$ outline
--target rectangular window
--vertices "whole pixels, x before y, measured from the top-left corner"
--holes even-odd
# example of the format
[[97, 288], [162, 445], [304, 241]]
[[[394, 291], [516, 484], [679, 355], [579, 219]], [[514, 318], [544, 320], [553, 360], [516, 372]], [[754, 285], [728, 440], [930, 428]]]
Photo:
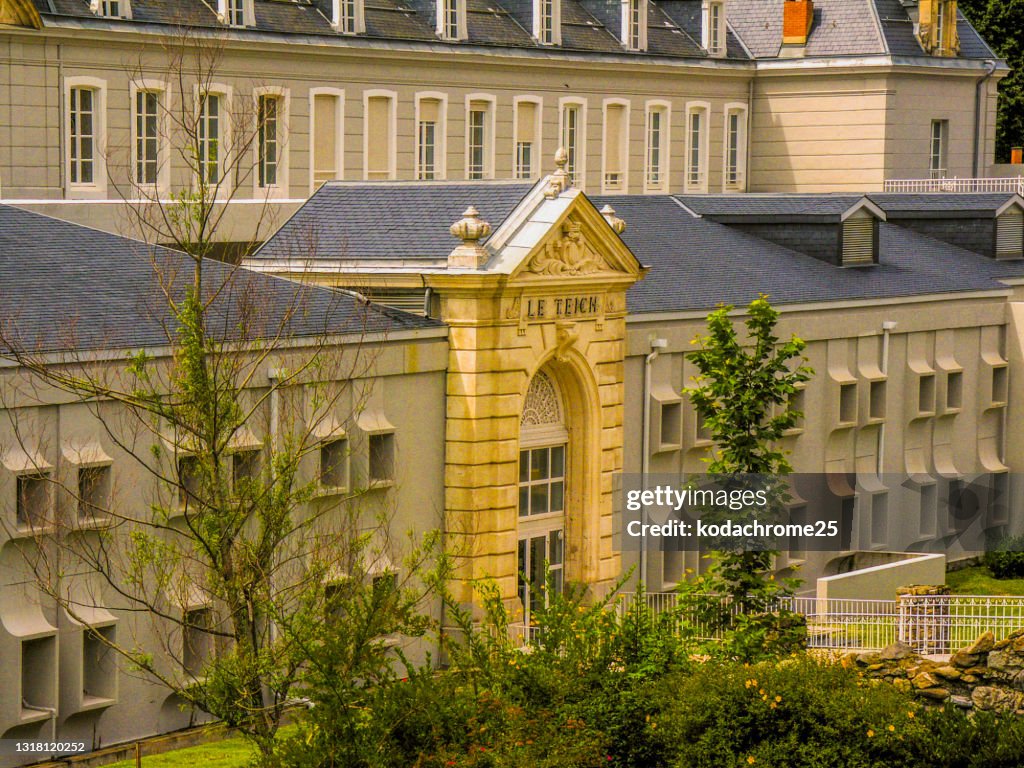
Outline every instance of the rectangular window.
[[1004, 366], [994, 367], [992, 371], [992, 395], [991, 399], [993, 404], [1004, 404], [1007, 402], [1008, 390], [1008, 369]]
[[919, 386], [918, 413], [935, 413], [935, 377], [932, 373], [919, 376]]
[[259, 481], [261, 470], [261, 451], [256, 449], [238, 451], [231, 455], [232, 487], [235, 493], [242, 493], [247, 490], [253, 490], [255, 484]]
[[715, 2], [710, 5], [709, 10], [709, 43], [708, 47], [709, 53], [716, 55], [722, 53], [723, 47], [722, 22], [722, 3]]
[[742, 160], [743, 148], [742, 144], [743, 138], [743, 128], [742, 113], [738, 111], [730, 111], [727, 116], [726, 168], [725, 173], [727, 188], [737, 188], [742, 185], [743, 177]]
[[117, 669], [115, 661], [115, 653], [112, 648], [115, 642], [115, 627], [111, 625], [103, 627], [88, 627], [83, 630], [82, 687], [83, 700], [110, 700], [116, 697], [116, 679]]
[[538, 24], [538, 42], [544, 45], [552, 45], [555, 41], [554, 12], [554, 4], [556, 0], [538, 0], [538, 11], [539, 15]]
[[622, 191], [626, 185], [626, 154], [628, 142], [627, 131], [628, 112], [625, 105], [617, 104], [606, 105], [605, 114], [605, 156], [604, 187], [605, 191]]
[[388, 482], [394, 480], [395, 460], [395, 437], [393, 433], [384, 433], [369, 436], [369, 451], [368, 474], [371, 483], [377, 483]]
[[338, 10], [339, 14], [338, 25], [339, 31], [346, 34], [352, 34], [356, 33], [356, 0], [338, 0], [339, 5]]
[[485, 102], [471, 102], [468, 114], [468, 123], [467, 127], [468, 137], [468, 154], [467, 177], [472, 180], [484, 179], [489, 177], [490, 131], [489, 126], [489, 105]]
[[581, 135], [583, 128], [581, 121], [581, 107], [577, 105], [568, 105], [563, 107], [562, 114], [562, 130], [561, 143], [567, 154], [568, 159], [566, 170], [574, 184], [579, 184], [580, 180], [578, 176], [581, 169], [580, 165], [582, 148]]
[[327, 181], [340, 178], [342, 174], [339, 165], [339, 130], [340, 96], [331, 94], [315, 94], [313, 100], [313, 121], [314, 131], [313, 162], [313, 183], [315, 188]]
[[871, 546], [881, 546], [887, 543], [888, 535], [888, 496], [884, 493], [879, 493], [871, 496]]
[[95, 162], [96, 117], [95, 113], [97, 96], [95, 89], [78, 87], [70, 89], [69, 118], [70, 180], [71, 184], [94, 184]]
[[78, 521], [90, 521], [106, 516], [109, 510], [111, 489], [111, 466], [82, 467], [78, 473]]
[[519, 496], [519, 516], [526, 517], [564, 512], [565, 445], [520, 451]]
[[946, 51], [945, 30], [946, 3], [941, 0], [937, 0], [933, 5], [935, 17], [935, 52], [940, 54]]
[[647, 113], [646, 159], [645, 182], [648, 189], [665, 191], [666, 179], [664, 165], [665, 158], [666, 124], [667, 113], [663, 108], [653, 108]]
[[931, 125], [930, 152], [929, 170], [931, 179], [937, 179], [946, 178], [947, 172], [946, 163], [948, 128], [948, 120], [932, 120]]
[[136, 183], [140, 185], [156, 185], [159, 165], [159, 106], [160, 94], [152, 91], [137, 91], [136, 99]]
[[454, 40], [460, 39], [459, 26], [458, 0], [442, 0], [443, 4], [442, 35], [445, 39]]
[[839, 415], [839, 422], [845, 424], [854, 423], [857, 419], [857, 387], [856, 383], [840, 384]]
[[349, 484], [348, 466], [349, 451], [347, 439], [341, 438], [322, 442], [320, 450], [320, 485], [329, 488], [347, 488]]
[[17, 476], [16, 489], [17, 494], [16, 509], [17, 526], [36, 528], [43, 527], [50, 522], [51, 493], [50, 480], [46, 474], [27, 474]]
[[628, 0], [628, 33], [626, 42], [629, 49], [634, 50], [641, 50], [643, 47], [642, 26], [644, 22], [643, 13], [645, 4], [643, 0]]
[[179, 507], [184, 510], [191, 508], [191, 512], [196, 512], [202, 488], [202, 480], [200, 463], [195, 456], [186, 456], [179, 459], [178, 464], [178, 497]]
[[515, 178], [520, 179], [531, 179], [534, 175], [534, 160], [537, 137], [537, 128], [539, 112], [539, 105], [534, 102], [517, 102], [516, 109], [516, 137]]
[[704, 110], [692, 110], [690, 114], [687, 129], [687, 182], [690, 187], [698, 189], [704, 188], [706, 184], [706, 175], [704, 165], [704, 135], [705, 129]]
[[868, 394], [869, 398], [868, 408], [869, 418], [874, 419], [884, 419], [886, 414], [886, 381], [882, 380], [869, 382], [869, 390]]
[[437, 158], [438, 146], [438, 128], [440, 120], [440, 114], [441, 102], [436, 99], [422, 99], [419, 104], [419, 120], [417, 130], [417, 178], [424, 180], [435, 180], [438, 176]]
[[276, 186], [278, 179], [279, 149], [279, 116], [280, 98], [276, 96], [260, 96], [258, 102], [258, 128], [259, 186], [263, 188]]
[[229, 26], [238, 27], [245, 27], [245, 0], [226, 0], [226, 22]]
[[962, 381], [963, 377], [962, 372], [956, 371], [951, 371], [947, 375], [946, 409], [960, 409], [962, 406]]
[[116, 18], [121, 18], [121, 4], [120, 0], [102, 0], [100, 7], [101, 15], [105, 17]]
[[[57, 688], [55, 684], [57, 676], [57, 641], [55, 636], [49, 636], [22, 641], [20, 650], [21, 662], [21, 701], [14, 706], [19, 706], [22, 717], [29, 715], [38, 715], [41, 710], [46, 710], [56, 706], [55, 695]], [[13, 663], [13, 660], [4, 659], [8, 663]]]
[[185, 672], [194, 677], [201, 676], [214, 654], [213, 617], [211, 608], [198, 608], [185, 612], [182, 625], [183, 645], [181, 660]]
[[394, 177], [392, 163], [394, 141], [393, 130], [393, 121], [394, 99], [389, 96], [375, 96], [367, 98], [366, 131], [367, 158], [367, 179], [371, 180], [390, 179]]
[[217, 184], [220, 180], [221, 107], [221, 96], [217, 94], [205, 93], [200, 98], [200, 114], [198, 128], [198, 170], [201, 181], [207, 184]]

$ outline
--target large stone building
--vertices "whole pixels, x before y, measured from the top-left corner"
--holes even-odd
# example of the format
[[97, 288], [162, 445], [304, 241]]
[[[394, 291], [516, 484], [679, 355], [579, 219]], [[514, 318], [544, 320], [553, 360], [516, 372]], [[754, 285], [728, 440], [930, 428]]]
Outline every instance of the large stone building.
[[[302, 471], [315, 481], [331, 466], [331, 491], [373, 479], [371, 502], [389, 505], [401, 528], [443, 528], [460, 559], [459, 581], [492, 576], [511, 605], [525, 612], [540, 597], [528, 584], [548, 562], [556, 578], [604, 589], [632, 564], [651, 590], [668, 589], [701, 563], [697, 553], [624, 552], [615, 502], [616, 476], [644, 471], [678, 480], [701, 469], [712, 445], [682, 391], [695, 372], [685, 355], [710, 309], [767, 294], [782, 311], [781, 333], [803, 336], [814, 377], [794, 398], [807, 417], [783, 440], [797, 470], [858, 478], [832, 490], [844, 498], [842, 547], [818, 553], [797, 540], [779, 555], [780, 573], [800, 565], [805, 578], [844, 569], [858, 552], [962, 549], [959, 525], [946, 504], [971, 475], [985, 474], [990, 498], [1009, 499], [972, 522], [991, 535], [1018, 527], [1021, 392], [1010, 385], [1023, 364], [1024, 199], [1014, 194], [885, 194], [889, 179], [987, 175], [992, 154], [996, 84], [1008, 71], [947, 0], [663, 0], [519, 2], [350, 0], [0, 0], [0, 198], [0, 277], [0, 323], [28, 334], [34, 348], [122, 361], [126, 350], [170, 351], [150, 248], [109, 233], [139, 234], [133, 211], [210, 186], [229, 210], [217, 237], [229, 241], [269, 240], [246, 260], [241, 279], [272, 309], [307, 291], [309, 324], [291, 329], [296, 349], [317, 347], [315, 327], [372, 350], [372, 364], [351, 377], [360, 402], [342, 406]], [[159, 686], [104, 665], [86, 627], [133, 638], [139, 627], [113, 596], [80, 622], [43, 597], [23, 555], [37, 542], [32, 520], [76, 510], [73, 494], [43, 492], [95, 476], [119, 503], [139, 506], [158, 489], [133, 467], [84, 402], [25, 384], [27, 372], [5, 362], [0, 374], [0, 575], [0, 700], [0, 736], [76, 738], [103, 745], [181, 727], [191, 717]], [[247, 448], [264, 451], [282, 419], [264, 413]], [[344, 438], [344, 473], [328, 459]], [[357, 336], [342, 332], [354, 316], [364, 323]]]
[[228, 240], [261, 239], [325, 180], [413, 180], [538, 179], [543, 159], [564, 145], [574, 182], [589, 194], [880, 190], [887, 179], [985, 176], [992, 157], [997, 83], [1008, 71], [949, 0], [627, 0], [508, 0], [484, 3], [477, 0], [209, 0], [5, 0], [0, 12], [0, 197], [38, 211], [114, 231], [128, 229], [120, 199], [165, 197], [193, 185], [200, 174], [237, 210], [218, 236]]

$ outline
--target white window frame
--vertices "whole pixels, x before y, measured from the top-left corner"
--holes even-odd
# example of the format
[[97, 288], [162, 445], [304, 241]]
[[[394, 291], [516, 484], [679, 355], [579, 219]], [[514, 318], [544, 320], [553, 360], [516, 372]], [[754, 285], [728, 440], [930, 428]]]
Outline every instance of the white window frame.
[[132, 17], [132, 10], [130, 0], [115, 0], [118, 4], [118, 14], [111, 14], [108, 12], [110, 0], [90, 0], [90, 11], [101, 18], [117, 18], [130, 20]]
[[342, 16], [342, 11], [347, 0], [332, 0], [332, 27], [341, 34], [348, 35], [357, 35], [365, 33], [365, 5], [364, 0], [350, 0], [354, 13], [351, 19]]
[[253, 0], [238, 0], [242, 5], [243, 24], [233, 24], [229, 18], [230, 12], [230, 3], [234, 0], [217, 0], [217, 14], [220, 22], [230, 27], [237, 28], [243, 28], [250, 27], [255, 25], [255, 17]]
[[[727, 51], [727, 28], [726, 3], [721, 0], [702, 0], [702, 45], [710, 56], [718, 57], [725, 56]], [[719, 23], [718, 30], [714, 29], [712, 22], [714, 7], [717, 7]]]
[[[745, 103], [739, 102], [726, 103], [724, 110], [723, 143], [722, 191], [741, 191], [745, 189], [747, 169], [746, 170], [747, 107]], [[730, 117], [737, 114], [738, 120], [736, 180], [729, 181], [730, 127]]]
[[[556, 46], [561, 45], [561, 0], [533, 0], [533, 35], [539, 44], [544, 45]], [[543, 24], [543, 15], [544, 7], [548, 3], [551, 8], [551, 32], [550, 39], [545, 39]]]
[[[948, 154], [950, 122], [949, 118], [934, 118], [930, 120], [928, 145], [929, 149], [929, 179], [942, 179], [948, 177]], [[936, 141], [935, 130], [938, 125], [940, 129], [938, 152], [936, 154]]]
[[[65, 153], [64, 162], [65, 182], [68, 198], [104, 198], [108, 189], [106, 156], [107, 134], [107, 80], [84, 76], [64, 78], [64, 113], [62, 117], [64, 121]], [[73, 89], [88, 89], [93, 91], [93, 111], [92, 182], [71, 182], [72, 155], [71, 146], [71, 93]]]
[[434, 100], [438, 102], [439, 119], [435, 128], [434, 147], [434, 180], [443, 180], [447, 178], [447, 122], [448, 96], [445, 92], [433, 91], [424, 91], [415, 93], [414, 122], [414, 140], [415, 146], [414, 165], [415, 179], [420, 180], [420, 151], [419, 130], [420, 124], [421, 102], [425, 100]]
[[[645, 51], [647, 47], [647, 19], [649, 11], [647, 0], [621, 0], [621, 19], [622, 43], [627, 50], [636, 51]], [[633, 19], [634, 12], [638, 13], [636, 28], [634, 28]]]
[[[579, 109], [579, 124], [577, 128], [577, 146], [575, 150], [575, 173], [572, 178], [573, 186], [585, 191], [586, 183], [586, 137], [588, 104], [585, 98], [573, 96], [559, 98], [558, 138], [559, 144], [568, 153], [569, 147], [565, 145], [565, 124], [566, 108], [575, 107]], [[566, 167], [571, 173], [573, 169]]]
[[[132, 187], [144, 192], [167, 193], [170, 188], [170, 165], [169, 122], [172, 106], [172, 94], [169, 85], [165, 81], [144, 79], [130, 83], [130, 130], [131, 134], [130, 147], [130, 165], [129, 172], [132, 179]], [[157, 120], [158, 124], [157, 147], [157, 179], [155, 185], [139, 182], [136, 176], [138, 157], [137, 95], [141, 92], [157, 93], [158, 97]]]
[[485, 122], [484, 165], [482, 179], [493, 179], [495, 170], [496, 97], [490, 94], [478, 93], [472, 93], [465, 96], [465, 178], [471, 181], [470, 170], [470, 145], [469, 136], [471, 104], [475, 102], [484, 102], [488, 104], [487, 115]]
[[[466, 0], [436, 0], [436, 31], [440, 38], [444, 40], [460, 41], [468, 38]], [[449, 34], [449, 27], [446, 17], [450, 9], [454, 5], [456, 20], [456, 27], [454, 36]]]
[[388, 98], [391, 102], [391, 106], [388, 131], [390, 138], [389, 142], [387, 180], [394, 180], [397, 176], [397, 115], [398, 99], [396, 91], [384, 89], [371, 89], [363, 91], [363, 180], [370, 180], [369, 157], [369, 99], [374, 98]]
[[[602, 194], [628, 194], [629, 183], [630, 135], [631, 105], [629, 100], [618, 98], [605, 98], [602, 103], [602, 163], [601, 186]], [[617, 186], [608, 186], [607, 171], [609, 158], [608, 111], [610, 106], [619, 106], [624, 107], [624, 133], [620, 149], [622, 153], [621, 162], [621, 184]]]
[[[710, 122], [711, 108], [709, 102], [697, 101], [686, 103], [685, 146], [686, 159], [685, 166], [684, 189], [690, 193], [706, 193], [709, 188], [709, 160]], [[701, 133], [699, 138], [698, 155], [701, 175], [696, 183], [691, 181], [692, 169], [692, 115], [698, 111], [702, 117]]]
[[335, 138], [335, 159], [336, 179], [344, 179], [344, 142], [345, 90], [331, 87], [317, 87], [310, 89], [308, 93], [309, 109], [309, 190], [311, 195], [317, 188], [315, 177], [316, 172], [315, 159], [316, 136], [315, 131], [315, 97], [320, 95], [336, 96], [336, 106], [335, 123], [338, 132]]
[[531, 163], [530, 174], [522, 179], [539, 179], [542, 154], [543, 98], [535, 96], [515, 96], [513, 100], [513, 138], [512, 159], [513, 177], [519, 179], [518, 149], [520, 132], [518, 107], [520, 103], [533, 103], [536, 107], [536, 114], [534, 130], [535, 140], [531, 149]]
[[[206, 83], [204, 89], [197, 85], [193, 88], [194, 107], [198, 114], [201, 107], [201, 96], [203, 92], [220, 97], [221, 101], [218, 124], [218, 168], [219, 174], [218, 182], [214, 185], [210, 185], [217, 198], [222, 198], [229, 194], [234, 185], [235, 164], [232, 160], [233, 136], [232, 105], [233, 101], [233, 87], [223, 83]], [[193, 183], [198, 184], [198, 178], [193, 178]], [[229, 160], [225, 168], [225, 159]]]
[[[665, 100], [653, 99], [645, 102], [644, 151], [644, 169], [643, 188], [645, 193], [666, 193], [670, 191], [669, 179], [671, 151], [671, 103]], [[660, 166], [659, 170], [660, 182], [656, 185], [650, 183], [651, 123], [651, 115], [656, 112], [661, 115], [659, 131], [660, 136], [659, 157]]]
[[[289, 134], [288, 127], [290, 111], [290, 91], [286, 88], [271, 86], [253, 87], [253, 107], [257, 134], [253, 143], [254, 162], [253, 183], [253, 192], [256, 197], [287, 197], [289, 188]], [[259, 104], [261, 97], [269, 97], [278, 99], [277, 130], [276, 142], [277, 146], [277, 176], [275, 185], [260, 186], [260, 115]]]

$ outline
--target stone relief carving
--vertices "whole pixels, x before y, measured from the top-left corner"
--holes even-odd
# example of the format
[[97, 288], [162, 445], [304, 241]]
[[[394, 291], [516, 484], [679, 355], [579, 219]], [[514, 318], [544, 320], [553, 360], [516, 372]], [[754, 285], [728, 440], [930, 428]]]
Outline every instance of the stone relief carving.
[[582, 233], [580, 224], [569, 218], [562, 226], [562, 236], [547, 243], [542, 250], [533, 257], [526, 267], [526, 271], [536, 274], [552, 276], [564, 276], [585, 275], [603, 271], [615, 271], [600, 254], [591, 247]]
[[574, 322], [568, 321], [558, 321], [556, 324], [556, 349], [555, 356], [558, 361], [565, 362], [568, 357], [568, 352], [574, 345], [577, 340], [579, 335]]

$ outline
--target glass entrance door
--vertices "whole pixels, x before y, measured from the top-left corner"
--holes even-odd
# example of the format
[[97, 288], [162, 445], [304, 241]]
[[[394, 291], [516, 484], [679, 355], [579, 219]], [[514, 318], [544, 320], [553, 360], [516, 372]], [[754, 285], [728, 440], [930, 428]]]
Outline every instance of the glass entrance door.
[[518, 553], [519, 591], [524, 610], [524, 623], [529, 624], [531, 613], [547, 603], [545, 567], [550, 573], [552, 591], [560, 592], [563, 584], [564, 555], [565, 448], [564, 444], [535, 447], [520, 450], [519, 493], [519, 530]]

